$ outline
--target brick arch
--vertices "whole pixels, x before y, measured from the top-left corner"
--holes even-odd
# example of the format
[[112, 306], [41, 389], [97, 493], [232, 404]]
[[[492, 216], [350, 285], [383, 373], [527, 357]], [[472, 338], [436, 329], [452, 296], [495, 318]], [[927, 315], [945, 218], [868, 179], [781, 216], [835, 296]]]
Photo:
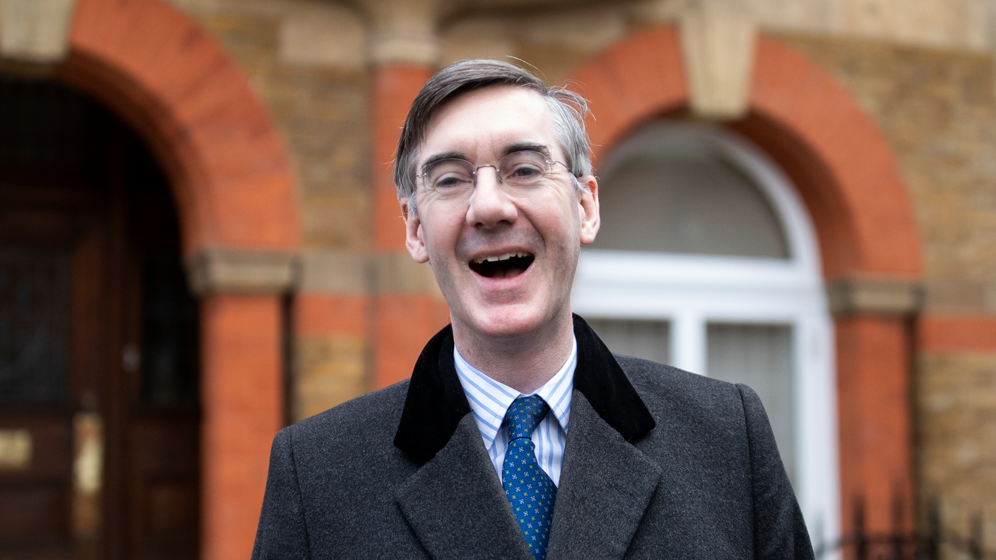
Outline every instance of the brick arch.
[[[757, 41], [747, 117], [727, 125], [752, 139], [770, 154], [790, 176], [806, 204], [817, 230], [824, 275], [829, 280], [867, 277], [917, 281], [922, 273], [919, 237], [909, 196], [887, 141], [849, 93], [816, 64], [763, 34]], [[908, 530], [912, 525], [912, 442], [909, 374], [912, 343], [905, 317], [867, 311], [835, 317], [842, 528], [851, 529], [851, 513], [858, 497], [864, 501], [867, 531], [889, 531], [893, 526], [895, 496], [904, 503], [901, 521]], [[688, 112], [689, 94], [677, 28], [657, 27], [624, 39], [579, 67], [568, 81], [589, 100], [594, 115], [587, 120], [596, 162], [636, 127], [649, 119]]]
[[[894, 275], [919, 277], [921, 272], [920, 243], [912, 209], [899, 169], [884, 138], [853, 98], [820, 67], [774, 40], [761, 35], [758, 42], [747, 118], [729, 125], [755, 141], [780, 163], [796, 184], [814, 220], [820, 242], [824, 274], [828, 277]], [[635, 127], [649, 119], [686, 109], [689, 95], [677, 29], [662, 26], [625, 39], [580, 67], [569, 78], [589, 100], [594, 114], [587, 122], [593, 143], [596, 162]]]
[[300, 245], [300, 229], [291, 173], [282, 142], [244, 76], [213, 38], [198, 28], [191, 19], [162, 0], [79, 0], [70, 32], [68, 58], [56, 70], [56, 77], [98, 98], [133, 126], [151, 145], [170, 178], [179, 207], [185, 254], [211, 247], [251, 248], [273, 250], [292, 249]]

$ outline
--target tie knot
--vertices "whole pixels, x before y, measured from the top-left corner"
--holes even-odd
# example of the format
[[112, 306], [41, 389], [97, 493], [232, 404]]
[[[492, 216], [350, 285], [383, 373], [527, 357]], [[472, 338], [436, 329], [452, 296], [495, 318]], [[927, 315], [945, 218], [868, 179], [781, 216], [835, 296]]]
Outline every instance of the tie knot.
[[508, 423], [509, 435], [509, 442], [519, 438], [530, 438], [532, 433], [550, 409], [547, 404], [540, 396], [534, 395], [527, 397], [518, 397], [510, 406], [505, 417]]

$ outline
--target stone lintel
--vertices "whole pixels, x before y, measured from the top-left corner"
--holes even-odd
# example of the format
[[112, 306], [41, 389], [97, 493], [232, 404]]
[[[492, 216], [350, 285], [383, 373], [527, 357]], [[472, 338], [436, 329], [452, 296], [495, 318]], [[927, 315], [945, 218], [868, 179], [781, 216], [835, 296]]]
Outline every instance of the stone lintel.
[[442, 298], [430, 266], [414, 262], [406, 252], [370, 254], [309, 249], [301, 254], [301, 267], [298, 288], [300, 292], [342, 295], [360, 295], [378, 293], [390, 294], [425, 295]]
[[292, 290], [295, 283], [298, 257], [297, 253], [289, 251], [224, 248], [210, 248], [199, 251], [187, 258], [187, 270], [193, 290], [198, 294], [223, 293], [285, 293]]
[[77, 0], [0, 0], [0, 58], [35, 64], [50, 65], [62, 61], [68, 55], [68, 41], [70, 28]]
[[282, 14], [278, 35], [277, 52], [278, 60], [282, 63], [299, 66], [323, 67], [362, 68], [365, 63], [366, 28], [358, 11], [345, 6], [323, 2], [299, 6], [295, 4]]
[[917, 314], [922, 309], [923, 293], [921, 282], [905, 278], [843, 278], [831, 281], [827, 285], [827, 293], [831, 311], [835, 316], [858, 315], [874, 315], [905, 316]]
[[434, 67], [439, 61], [442, 49], [437, 30], [439, 14], [438, 0], [374, 0], [363, 3], [363, 6], [372, 24], [368, 39], [368, 59], [373, 66], [382, 66], [395, 64]]
[[368, 54], [370, 62], [375, 66], [383, 66], [395, 64], [433, 67], [439, 61], [442, 49], [440, 39], [436, 36], [418, 33], [409, 33], [394, 30], [370, 33], [368, 45]]
[[735, 120], [745, 115], [748, 109], [749, 90], [752, 74], [757, 32], [756, 25], [747, 9], [739, 2], [732, 0], [691, 0], [679, 17], [682, 51], [689, 88], [691, 111], [698, 117], [717, 120]]

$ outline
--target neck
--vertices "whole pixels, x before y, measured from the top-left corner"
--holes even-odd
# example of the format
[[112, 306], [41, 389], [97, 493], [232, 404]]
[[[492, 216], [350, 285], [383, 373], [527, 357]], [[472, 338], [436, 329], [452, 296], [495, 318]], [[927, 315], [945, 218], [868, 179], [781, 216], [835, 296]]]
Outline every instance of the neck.
[[491, 378], [524, 394], [529, 394], [541, 387], [555, 375], [569, 358], [573, 343], [573, 320], [569, 313], [566, 318], [560, 319], [538, 332], [532, 332], [514, 337], [496, 339], [476, 336], [472, 333], [463, 332], [454, 325], [453, 331], [454, 343], [461, 356], [472, 366]]

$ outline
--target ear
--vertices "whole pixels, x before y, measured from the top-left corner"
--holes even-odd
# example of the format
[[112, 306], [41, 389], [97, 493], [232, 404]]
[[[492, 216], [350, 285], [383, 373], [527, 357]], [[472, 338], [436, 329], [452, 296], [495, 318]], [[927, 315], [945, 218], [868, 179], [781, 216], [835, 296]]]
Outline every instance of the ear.
[[420, 220], [414, 213], [410, 211], [407, 197], [400, 200], [401, 212], [405, 223], [406, 237], [406, 247], [409, 253], [414, 260], [419, 263], [424, 263], [428, 262], [428, 254], [425, 244]]
[[593, 242], [599, 229], [600, 225], [598, 190], [598, 186], [596, 178], [592, 175], [581, 178], [589, 192], [579, 192], [579, 210], [581, 222], [580, 237], [580, 241], [582, 245], [587, 245]]

